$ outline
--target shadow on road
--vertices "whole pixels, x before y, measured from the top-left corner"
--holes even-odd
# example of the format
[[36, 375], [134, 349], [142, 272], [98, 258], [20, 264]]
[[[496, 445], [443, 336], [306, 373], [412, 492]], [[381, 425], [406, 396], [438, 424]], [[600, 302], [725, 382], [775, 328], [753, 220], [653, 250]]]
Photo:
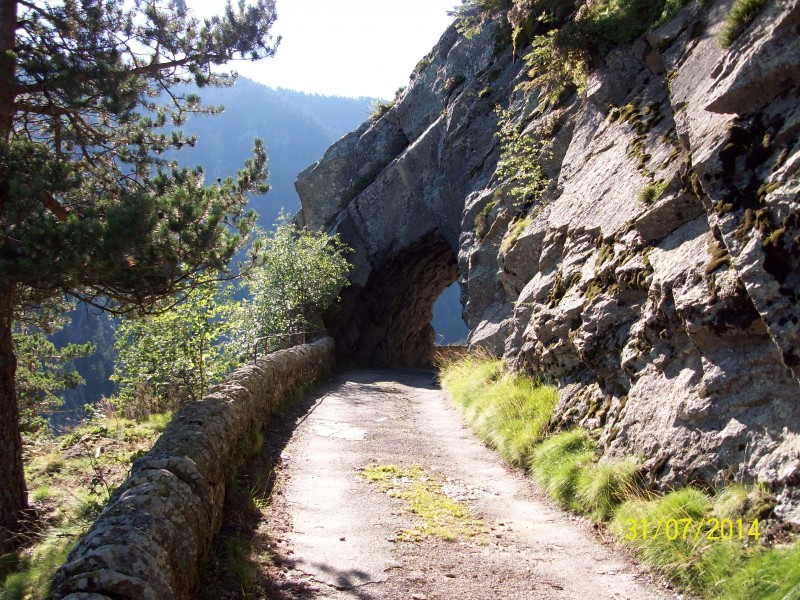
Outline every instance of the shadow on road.
[[[363, 395], [363, 384], [372, 387], [375, 391], [390, 394], [396, 391], [384, 370], [367, 370], [347, 371], [348, 382], [342, 385], [339, 373], [298, 399], [290, 400], [272, 414], [263, 431], [263, 446], [244, 461], [235, 473], [231, 473], [227, 488], [222, 527], [215, 537], [209, 561], [201, 582], [201, 597], [205, 600], [239, 600], [264, 599], [285, 600], [317, 597], [320, 589], [311, 577], [291, 580], [286, 574], [294, 568], [296, 562], [292, 556], [278, 553], [281, 532], [268, 530], [263, 525], [263, 513], [269, 510], [270, 499], [275, 490], [276, 474], [282, 463], [282, 455], [294, 431], [314, 410], [330, 391], [336, 389], [337, 395], [347, 396], [351, 391], [354, 399]], [[338, 570], [329, 565], [314, 563], [320, 570], [330, 574], [340, 590], [353, 590], [369, 579], [368, 574], [358, 569]], [[438, 388], [434, 370], [402, 369], [393, 372], [403, 374], [403, 383], [426, 389]], [[358, 590], [357, 597], [367, 600], [372, 597], [367, 590]]]

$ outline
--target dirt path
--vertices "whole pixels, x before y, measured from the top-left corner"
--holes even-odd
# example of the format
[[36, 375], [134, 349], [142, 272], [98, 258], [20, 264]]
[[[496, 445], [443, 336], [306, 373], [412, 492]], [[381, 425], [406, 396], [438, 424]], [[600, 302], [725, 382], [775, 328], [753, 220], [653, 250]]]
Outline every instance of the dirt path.
[[[268, 549], [274, 563], [271, 583], [257, 595], [269, 598], [296, 598], [485, 599], [668, 598], [662, 587], [592, 535], [590, 526], [563, 513], [538, 496], [527, 479], [508, 468], [465, 427], [452, 403], [437, 387], [431, 372], [404, 370], [360, 370], [343, 374], [317, 391], [290, 423], [276, 423], [275, 439], [284, 441], [270, 510], [258, 529], [269, 533]], [[423, 480], [434, 482], [447, 496], [463, 504], [484, 523], [485, 533], [452, 541], [431, 537], [412, 542], [397, 539], [420, 523], [418, 517], [407, 510], [407, 503], [364, 478], [360, 470], [371, 464], [421, 467]]]

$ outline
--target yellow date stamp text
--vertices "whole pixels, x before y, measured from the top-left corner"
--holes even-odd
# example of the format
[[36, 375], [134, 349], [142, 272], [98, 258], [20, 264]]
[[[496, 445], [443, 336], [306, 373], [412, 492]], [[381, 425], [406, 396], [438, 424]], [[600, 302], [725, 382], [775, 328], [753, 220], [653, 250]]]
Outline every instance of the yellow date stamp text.
[[747, 524], [743, 519], [717, 518], [711, 517], [698, 520], [690, 518], [677, 518], [650, 520], [645, 518], [635, 519], [631, 518], [625, 521], [625, 539], [631, 541], [665, 538], [670, 541], [681, 539], [695, 542], [704, 539], [712, 541], [726, 541], [737, 540], [742, 541], [750, 539], [758, 541], [759, 535], [759, 527], [758, 518]]

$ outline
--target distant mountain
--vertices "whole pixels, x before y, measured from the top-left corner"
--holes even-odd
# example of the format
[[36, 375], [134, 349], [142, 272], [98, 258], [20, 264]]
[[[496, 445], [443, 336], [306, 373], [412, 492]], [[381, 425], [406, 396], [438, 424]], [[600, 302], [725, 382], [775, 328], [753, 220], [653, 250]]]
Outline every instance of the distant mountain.
[[208, 181], [235, 175], [252, 152], [254, 138], [259, 137], [265, 144], [269, 160], [271, 190], [267, 195], [252, 199], [252, 206], [259, 214], [259, 225], [267, 228], [273, 223], [281, 207], [294, 214], [299, 208], [299, 200], [294, 189], [294, 182], [298, 173], [319, 159], [331, 144], [369, 118], [372, 99], [315, 95], [283, 89], [273, 89], [244, 78], [240, 78], [232, 88], [204, 88], [198, 92], [204, 105], [224, 105], [224, 112], [216, 116], [201, 116], [190, 118], [182, 129], [185, 133], [197, 135], [199, 143], [193, 148], [185, 147], [175, 155], [181, 164], [187, 166], [203, 165]]
[[[174, 155], [181, 165], [191, 167], [202, 165], [206, 174], [206, 183], [235, 174], [252, 154], [253, 140], [258, 137], [264, 142], [269, 160], [271, 191], [264, 196], [252, 198], [251, 205], [259, 214], [258, 224], [269, 229], [282, 208], [293, 215], [301, 207], [293, 185], [297, 174], [319, 159], [330, 145], [357, 127], [369, 117], [374, 100], [370, 98], [348, 98], [308, 94], [284, 89], [274, 89], [240, 77], [232, 88], [204, 88], [198, 92], [204, 105], [225, 106], [221, 115], [190, 117], [181, 129], [187, 134], [197, 135], [196, 147], [186, 146]], [[111, 393], [113, 386], [108, 380], [114, 360], [111, 344], [113, 320], [86, 307], [80, 307], [72, 312], [72, 324], [57, 334], [56, 344], [94, 342], [98, 349], [97, 355], [76, 361], [76, 367], [87, 383], [65, 394], [65, 406], [53, 421], [59, 424], [81, 417], [83, 405]], [[457, 288], [453, 288], [436, 305], [434, 326], [440, 339], [447, 343], [466, 338], [467, 330], [461, 319]]]

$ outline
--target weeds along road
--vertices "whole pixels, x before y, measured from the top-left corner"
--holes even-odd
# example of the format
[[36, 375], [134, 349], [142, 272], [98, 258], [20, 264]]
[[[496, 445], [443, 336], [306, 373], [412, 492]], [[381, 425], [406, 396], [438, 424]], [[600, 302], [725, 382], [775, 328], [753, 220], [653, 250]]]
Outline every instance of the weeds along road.
[[590, 525], [561, 511], [545, 500], [522, 474], [507, 467], [466, 428], [450, 399], [438, 388], [432, 371], [383, 369], [350, 371], [323, 385], [293, 413], [273, 421], [265, 446], [281, 459], [276, 462], [271, 503], [250, 529], [254, 561], [258, 568], [247, 590], [229, 590], [216, 596], [267, 598], [462, 599], [592, 599], [615, 598], [645, 599], [675, 597], [593, 533]]

